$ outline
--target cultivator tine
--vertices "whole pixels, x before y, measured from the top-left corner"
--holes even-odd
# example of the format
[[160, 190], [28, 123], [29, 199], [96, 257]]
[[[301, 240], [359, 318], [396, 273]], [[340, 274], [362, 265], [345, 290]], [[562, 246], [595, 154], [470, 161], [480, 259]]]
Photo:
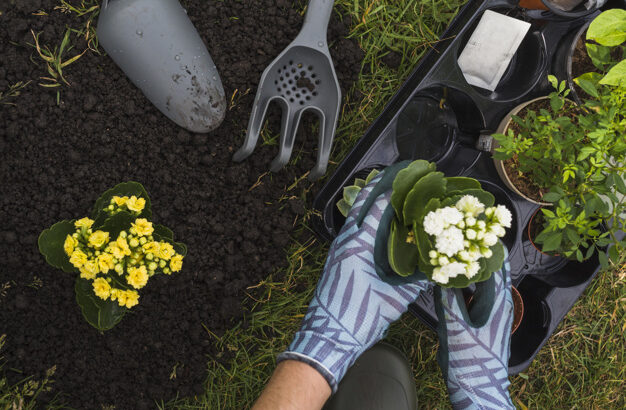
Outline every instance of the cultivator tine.
[[262, 96], [259, 91], [249, 122], [245, 140], [243, 146], [233, 155], [233, 160], [237, 162], [241, 162], [250, 155], [251, 155], [254, 150], [264, 122], [266, 112], [270, 102], [271, 102], [272, 98]]
[[283, 108], [283, 116], [281, 130], [279, 152], [272, 162], [270, 170], [276, 172], [283, 168], [288, 162], [291, 156], [296, 135], [302, 114], [302, 110], [292, 111], [288, 104]]

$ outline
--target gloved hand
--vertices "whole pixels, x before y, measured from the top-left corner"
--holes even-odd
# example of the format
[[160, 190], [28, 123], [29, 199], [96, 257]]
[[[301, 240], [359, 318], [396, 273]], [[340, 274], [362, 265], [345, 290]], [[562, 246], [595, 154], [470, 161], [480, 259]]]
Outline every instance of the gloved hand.
[[362, 224], [357, 224], [357, 218], [367, 197], [384, 174], [382, 173], [360, 192], [338, 236], [331, 245], [325, 267], [301, 327], [287, 351], [278, 355], [278, 361], [297, 360], [309, 364], [321, 373], [335, 392], [338, 384], [348, 369], [362, 353], [381, 339], [389, 325], [400, 317], [421, 292], [431, 285], [426, 280], [396, 286], [383, 282], [376, 273], [374, 261], [374, 248], [376, 233], [384, 210], [389, 205], [391, 194], [390, 190], [379, 195], [380, 187], [372, 194], [378, 196], [365, 215]]
[[471, 312], [467, 310], [464, 299], [460, 289], [449, 289], [435, 288], [435, 306], [439, 320], [438, 327], [440, 345], [437, 358], [448, 387], [449, 396], [454, 409], [515, 409], [509, 396], [508, 363], [510, 352], [510, 341], [513, 316], [513, 303], [511, 293], [510, 267], [508, 261], [508, 253], [506, 253], [504, 267], [499, 271], [495, 272], [489, 280], [478, 284]]

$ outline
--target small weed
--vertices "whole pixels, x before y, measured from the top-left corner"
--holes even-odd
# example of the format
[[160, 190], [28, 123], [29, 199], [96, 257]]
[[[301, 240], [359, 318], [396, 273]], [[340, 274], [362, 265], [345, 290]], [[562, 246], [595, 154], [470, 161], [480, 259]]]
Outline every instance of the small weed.
[[65, 0], [61, 0], [61, 4], [55, 7], [54, 9], [66, 14], [74, 13], [78, 17], [86, 17], [86, 21], [80, 29], [72, 29], [70, 30], [78, 36], [84, 36], [88, 49], [96, 53], [100, 54], [98, 47], [99, 44], [96, 29], [93, 23], [100, 12], [100, 6], [98, 5], [96, 0], [82, 0], [79, 6], [74, 6]]
[[[63, 74], [63, 69], [76, 61], [85, 54], [86, 50], [66, 60], [63, 59], [65, 53], [70, 51], [73, 47], [70, 43], [70, 39], [71, 29], [66, 30], [64, 37], [60, 45], [51, 50], [48, 46], [40, 46], [39, 39], [40, 33], [35, 34], [31, 28], [31, 31], [35, 44], [33, 45], [41, 58], [45, 63], [50, 77], [41, 77], [44, 82], [38, 84], [47, 88], [58, 88], [65, 84], [69, 86], [70, 84], [65, 78]], [[60, 95], [60, 91], [57, 90], [57, 103], [59, 103]]]
[[9, 99], [17, 97], [21, 94], [21, 90], [30, 84], [30, 81], [25, 83], [21, 81], [10, 86], [8, 90], [0, 93], [0, 104], [10, 105], [14, 105], [16, 104], [8, 101]]
[[[34, 380], [30, 377], [27, 378], [14, 385], [10, 385], [7, 379], [4, 375], [0, 375], [0, 408], [10, 410], [29, 410], [38, 408], [36, 401], [38, 397], [41, 393], [51, 391], [52, 378], [56, 370], [56, 365], [47, 370], [44, 379], [40, 381]], [[6, 335], [0, 335], [0, 352], [6, 342]], [[2, 370], [3, 362], [3, 357], [0, 357], [0, 371]], [[57, 405], [51, 404], [47, 408], [57, 408]], [[56, 398], [51, 401], [55, 402]]]
[[34, 276], [32, 282], [26, 286], [31, 288], [37, 290], [43, 287], [43, 283], [42, 279], [37, 276]]

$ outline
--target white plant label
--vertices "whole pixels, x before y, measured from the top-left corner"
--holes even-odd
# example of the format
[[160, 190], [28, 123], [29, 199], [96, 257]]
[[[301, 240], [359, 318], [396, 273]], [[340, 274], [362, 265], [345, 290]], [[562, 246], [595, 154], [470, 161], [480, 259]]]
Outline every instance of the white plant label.
[[484, 14], [459, 57], [458, 64], [467, 82], [472, 85], [492, 91], [495, 90], [530, 27], [529, 23], [488, 10]]

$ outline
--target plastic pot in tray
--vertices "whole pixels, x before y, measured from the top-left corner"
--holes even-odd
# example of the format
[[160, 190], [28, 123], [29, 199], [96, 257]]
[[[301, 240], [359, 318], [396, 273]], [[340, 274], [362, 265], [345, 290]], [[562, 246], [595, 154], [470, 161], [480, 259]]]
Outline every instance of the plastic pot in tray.
[[[366, 175], [373, 168], [382, 168], [404, 159], [423, 159], [436, 162], [438, 169], [449, 176], [464, 175], [478, 179], [484, 187], [495, 195], [497, 202], [506, 205], [513, 213], [513, 225], [504, 241], [509, 250], [512, 280], [523, 298], [525, 314], [518, 330], [512, 337], [510, 365], [509, 371], [512, 375], [525, 369], [600, 269], [597, 257], [581, 263], [542, 254], [531, 245], [525, 233], [529, 220], [538, 206], [525, 200], [507, 188], [499, 178], [490, 154], [477, 148], [480, 135], [493, 132], [507, 113], [522, 102], [548, 94], [551, 90], [546, 75], [556, 72], [555, 66], [564, 64], [554, 56], [564, 37], [577, 30], [594, 15], [569, 21], [551, 14], [541, 20], [532, 20], [517, 8], [514, 1], [469, 1], [456, 17], [433, 50], [426, 55], [380, 116], [339, 166], [315, 199], [314, 207], [321, 216], [313, 220], [314, 229], [323, 238], [331, 240], [343, 225], [344, 219], [334, 206], [341, 197], [344, 186], [351, 185], [356, 177]], [[531, 28], [499, 85], [493, 93], [467, 84], [456, 62], [458, 56], [481, 16], [489, 9], [531, 22]], [[424, 292], [409, 310], [433, 329], [437, 323], [432, 293]]]

